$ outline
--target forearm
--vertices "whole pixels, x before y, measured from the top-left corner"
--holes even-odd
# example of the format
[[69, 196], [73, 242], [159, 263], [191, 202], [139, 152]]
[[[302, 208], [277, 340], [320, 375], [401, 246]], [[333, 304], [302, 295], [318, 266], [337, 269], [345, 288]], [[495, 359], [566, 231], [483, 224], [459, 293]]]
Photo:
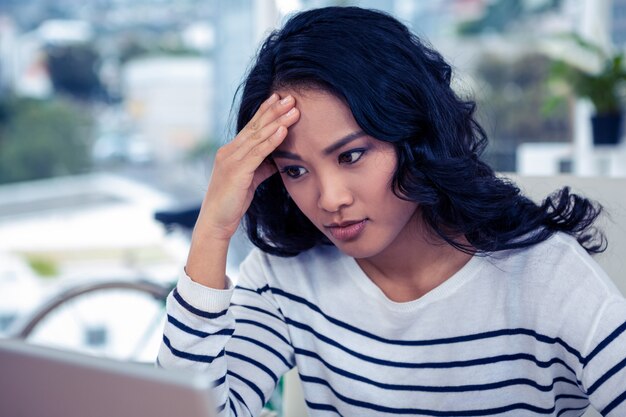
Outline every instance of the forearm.
[[185, 269], [186, 274], [194, 281], [209, 288], [219, 289], [223, 289], [227, 288], [226, 271], [227, 254], [230, 240], [224, 239], [216, 238], [201, 230], [195, 230], [193, 236]]

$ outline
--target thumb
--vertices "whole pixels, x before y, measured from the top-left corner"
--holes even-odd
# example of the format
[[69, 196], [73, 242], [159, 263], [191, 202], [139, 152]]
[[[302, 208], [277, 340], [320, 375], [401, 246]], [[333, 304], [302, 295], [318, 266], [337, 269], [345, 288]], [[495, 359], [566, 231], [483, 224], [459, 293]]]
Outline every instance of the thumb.
[[269, 160], [270, 159], [265, 159], [257, 169], [255, 172], [252, 183], [255, 190], [262, 182], [263, 182], [271, 176], [277, 173], [278, 171], [273, 161]]

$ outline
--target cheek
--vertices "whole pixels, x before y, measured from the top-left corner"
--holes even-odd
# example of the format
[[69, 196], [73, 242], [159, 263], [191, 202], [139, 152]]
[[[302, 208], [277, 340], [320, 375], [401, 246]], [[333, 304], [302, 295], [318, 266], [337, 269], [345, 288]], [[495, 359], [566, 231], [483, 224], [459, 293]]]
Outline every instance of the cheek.
[[371, 164], [370, 171], [376, 173], [377, 178], [386, 178], [390, 182], [397, 168], [397, 158], [394, 150], [387, 150], [376, 155]]
[[[393, 192], [393, 175], [395, 171], [393, 168], [387, 165], [388, 166], [380, 166], [363, 173], [358, 180], [358, 186], [361, 195], [365, 197], [372, 202], [378, 201], [387, 204], [393, 204], [398, 198]], [[370, 175], [373, 171], [376, 175]]]
[[403, 222], [412, 216], [418, 206], [416, 202], [404, 200], [396, 195], [393, 190], [393, 175], [395, 171], [392, 167], [388, 166], [385, 175], [371, 176], [366, 180], [361, 182], [360, 189], [360, 194], [369, 207], [374, 210], [378, 211], [378, 216], [382, 213], [387, 213], [382, 216], [392, 222], [396, 221]]
[[367, 189], [371, 192], [375, 190], [378, 195], [388, 198], [390, 194], [396, 197], [392, 190], [393, 184], [393, 180], [397, 167], [397, 158], [394, 150], [390, 145], [383, 150], [377, 153], [360, 175], [361, 181], [367, 185]]

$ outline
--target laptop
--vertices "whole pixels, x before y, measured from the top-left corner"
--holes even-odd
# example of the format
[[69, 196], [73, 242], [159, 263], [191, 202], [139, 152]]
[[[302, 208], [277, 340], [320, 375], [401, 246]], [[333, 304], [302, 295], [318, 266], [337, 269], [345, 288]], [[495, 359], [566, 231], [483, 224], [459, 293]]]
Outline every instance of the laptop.
[[168, 417], [176, 416], [197, 417], [212, 417], [216, 415], [214, 403], [211, 399], [212, 382], [200, 374], [169, 371], [157, 368], [150, 364], [131, 363], [96, 357], [30, 344], [17, 340], [0, 339], [0, 416], [17, 417]]

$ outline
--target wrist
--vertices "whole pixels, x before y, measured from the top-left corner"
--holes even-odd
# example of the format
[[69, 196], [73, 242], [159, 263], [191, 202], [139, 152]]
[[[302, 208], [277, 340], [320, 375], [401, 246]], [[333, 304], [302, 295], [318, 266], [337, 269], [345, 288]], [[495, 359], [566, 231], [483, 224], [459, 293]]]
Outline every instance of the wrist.
[[226, 263], [227, 255], [230, 239], [220, 239], [213, 236], [196, 235], [192, 240], [185, 268], [186, 275], [194, 281], [205, 286], [217, 289], [222, 289], [226, 288]]

